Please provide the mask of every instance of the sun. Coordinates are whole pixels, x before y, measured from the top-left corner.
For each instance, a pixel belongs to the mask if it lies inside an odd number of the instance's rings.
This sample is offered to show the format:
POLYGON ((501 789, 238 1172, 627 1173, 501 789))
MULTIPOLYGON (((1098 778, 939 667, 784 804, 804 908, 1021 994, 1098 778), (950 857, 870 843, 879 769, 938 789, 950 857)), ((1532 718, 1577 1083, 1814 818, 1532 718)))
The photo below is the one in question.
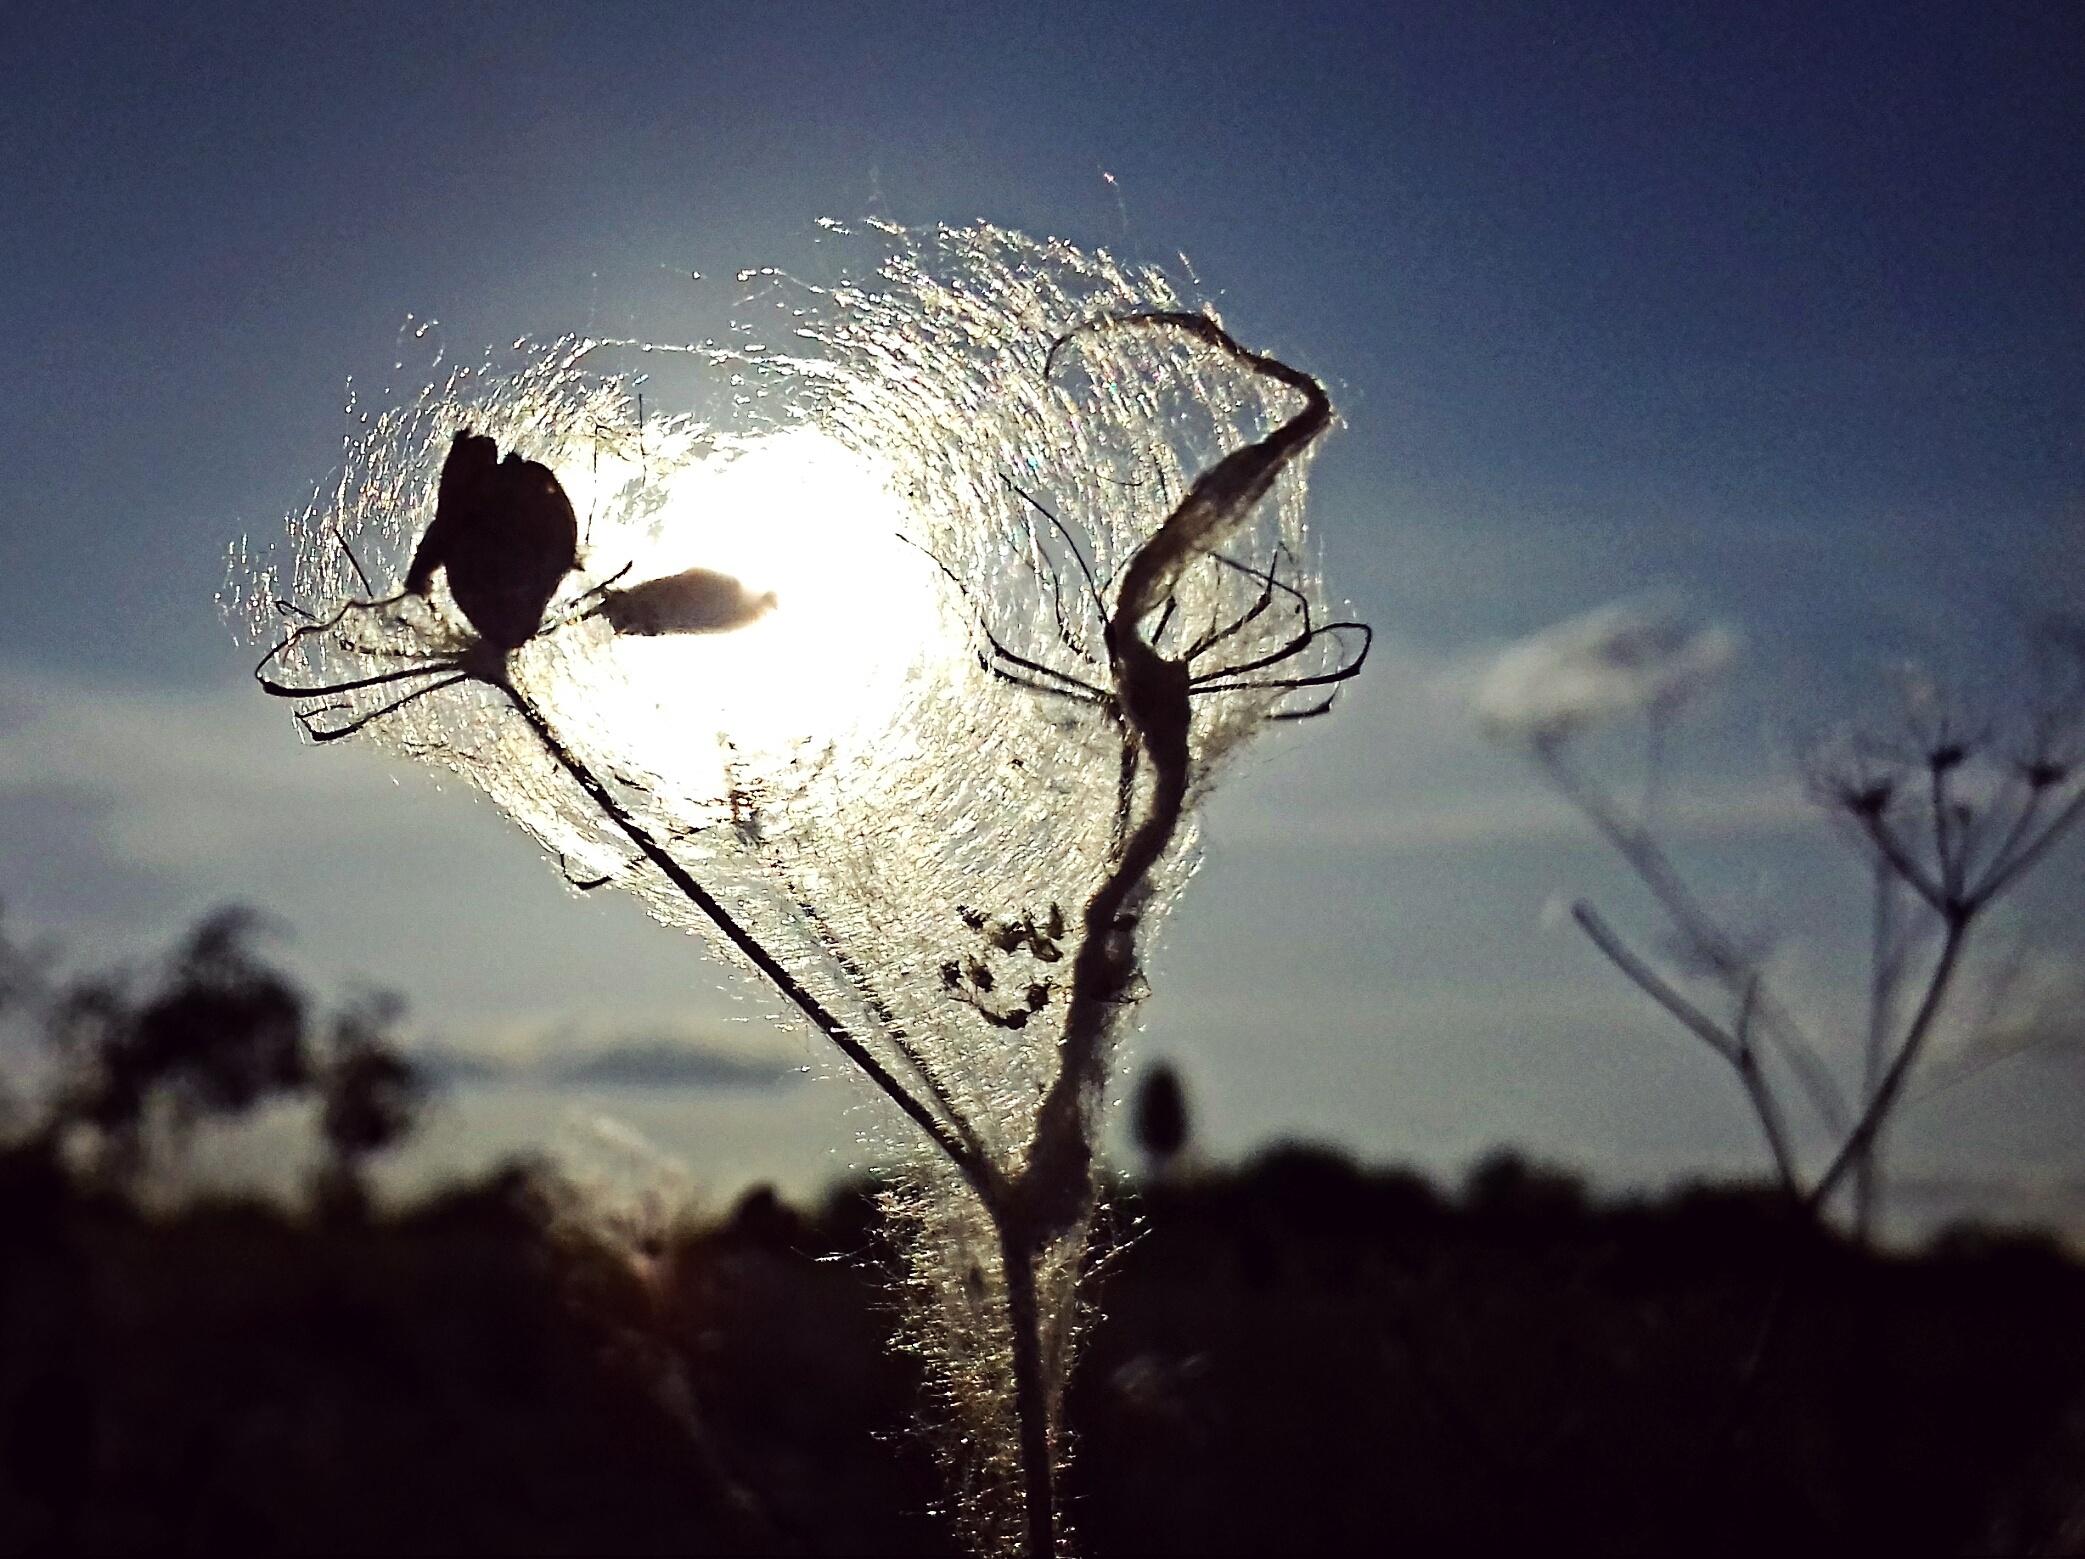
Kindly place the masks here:
MULTIPOLYGON (((612 677, 576 673, 555 701, 566 720, 576 719, 685 793, 722 794, 725 761, 756 765, 827 744, 856 745, 890 723, 915 674, 950 650, 942 581, 933 561, 901 538, 911 514, 889 470, 817 428, 803 425, 753 440, 726 454, 653 475, 644 519, 603 528, 589 539, 588 571, 598 576, 628 567, 615 588, 641 601, 646 584, 688 575, 725 606, 659 632, 617 634, 611 650, 612 677)), ((594 497, 631 476, 601 460, 573 483, 575 505, 584 515, 594 497)))

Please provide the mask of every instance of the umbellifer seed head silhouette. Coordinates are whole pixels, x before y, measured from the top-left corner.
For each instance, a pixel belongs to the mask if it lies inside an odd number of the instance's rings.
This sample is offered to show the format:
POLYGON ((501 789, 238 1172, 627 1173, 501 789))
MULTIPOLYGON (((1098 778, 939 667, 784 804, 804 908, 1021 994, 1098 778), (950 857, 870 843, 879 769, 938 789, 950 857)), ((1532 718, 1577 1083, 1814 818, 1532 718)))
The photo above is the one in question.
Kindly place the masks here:
POLYGON ((517 649, 535 634, 563 577, 577 566, 578 525, 574 509, 557 477, 545 466, 511 451, 498 461, 496 440, 461 429, 455 435, 439 478, 437 512, 413 555, 404 585, 408 593, 424 597, 431 591, 435 571, 444 569, 455 604, 484 639, 501 650, 517 649))

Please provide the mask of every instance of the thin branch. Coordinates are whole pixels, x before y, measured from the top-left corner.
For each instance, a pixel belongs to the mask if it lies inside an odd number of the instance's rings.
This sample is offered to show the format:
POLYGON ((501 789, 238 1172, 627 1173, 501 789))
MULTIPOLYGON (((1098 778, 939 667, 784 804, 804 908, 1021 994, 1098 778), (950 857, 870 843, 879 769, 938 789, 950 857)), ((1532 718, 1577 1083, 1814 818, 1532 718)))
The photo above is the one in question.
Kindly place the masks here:
POLYGON ((1739 1033, 1733 1035, 1662 977, 1647 961, 1633 951, 1589 903, 1581 901, 1572 906, 1573 919, 1604 956, 1635 985, 1736 1069, 1752 1103, 1784 1187, 1792 1194, 1798 1193, 1795 1166, 1780 1109, 1760 1068, 1756 1051, 1749 1041, 1749 1030, 1758 1003, 1758 981, 1751 982, 1741 1005, 1739 1033))
POLYGON ((1072 533, 1060 518, 1034 496, 1007 477, 1002 480, 1033 509, 1044 516, 1062 537, 1086 582, 1091 602, 1102 623, 1106 621, 1107 611, 1100 584, 1096 580, 1094 573, 1072 533))
POLYGON ((999 1191, 989 1165, 975 1157, 939 1118, 891 1076, 878 1059, 729 913, 615 798, 581 761, 572 755, 531 700, 505 680, 494 682, 553 758, 637 849, 764 975, 885 1095, 919 1126, 990 1205, 999 1191))
POLYGON ((2001 867, 1996 865, 1971 901, 1971 907, 1979 909, 1993 900, 2035 864, 2039 859, 2085 812, 2085 788, 2081 790, 2040 832, 2001 867))
POLYGON ((817 936, 822 949, 844 975, 884 1029, 887 1038, 933 1096, 947 1122, 976 1161, 983 1163, 988 1157, 972 1123, 956 1103, 938 1073, 927 1062, 901 1021, 856 959, 849 953, 809 896, 799 890, 775 857, 768 862, 817 936))
MULTIPOLYGON (((1721 981, 1742 995, 1742 983, 1757 974, 1748 960, 1699 905, 1652 834, 1626 820, 1607 797, 1566 763, 1556 743, 1537 743, 1533 756, 1559 789, 1586 816, 1632 868, 1689 943, 1711 963, 1721 981)), ((1761 983, 1754 1000, 1781 1057, 1787 1062, 1819 1117, 1833 1130, 1843 1129, 1852 1114, 1837 1083, 1820 1059, 1818 1051, 1785 1007, 1761 983)))
POLYGON ((1878 813, 1863 811, 1857 815, 1862 832, 1882 858, 1937 914, 1947 915, 1950 901, 1943 884, 1935 882, 1905 849, 1878 813))
POLYGON ((1918 1106, 1975 1079, 1991 1069, 2036 1054, 2040 1047, 2037 1043, 2027 1042, 2002 1050, 1990 1050, 1965 1056, 1951 1063, 1937 1064, 1922 1075, 1920 1087, 1906 1090, 1903 1102, 1905 1106, 1918 1106))
MULTIPOLYGON (((1872 861, 1871 939, 1867 1021, 1861 1085, 1863 1102, 1873 1099, 1884 1074, 1888 1036, 1894 1016, 1895 996, 1902 969, 1902 955, 1896 925, 1897 879, 1887 862, 1877 855, 1872 861)), ((1868 1235, 1880 1189, 1876 1145, 1872 1138, 1856 1169, 1855 1223, 1862 1239, 1868 1235)))
POLYGON ((2025 785, 2025 793, 2013 822, 1993 850, 1981 880, 1967 892, 1967 898, 1984 903, 1996 891, 1995 887, 2013 854, 2027 837, 2047 797, 2047 786, 2025 785))
POLYGON ((1930 781, 1928 794, 1936 862, 1939 873, 1939 885, 1944 896, 1951 902, 1959 896, 1961 884, 1963 845, 1966 841, 1956 835, 1952 827, 1951 804, 1948 798, 1948 777, 1951 767, 1936 760, 1929 764, 1930 781))
POLYGON ((1737 1069, 1769 1147, 1784 1194, 1799 1200, 1800 1194, 1797 1166, 1780 1103, 1760 1065, 1759 1054, 1751 1039, 1751 1026, 1758 1010, 1759 981, 1755 977, 1742 996, 1736 1030, 1738 1045, 1737 1069))
POLYGON ((1930 1036, 1933 1025, 1951 985, 1969 935, 1970 917, 1959 912, 1948 917, 1942 945, 1922 996, 1895 1057, 1860 1120, 1809 1194, 1808 1203, 1813 1212, 1822 1207, 1836 1186, 1865 1151, 1888 1118, 1930 1036))

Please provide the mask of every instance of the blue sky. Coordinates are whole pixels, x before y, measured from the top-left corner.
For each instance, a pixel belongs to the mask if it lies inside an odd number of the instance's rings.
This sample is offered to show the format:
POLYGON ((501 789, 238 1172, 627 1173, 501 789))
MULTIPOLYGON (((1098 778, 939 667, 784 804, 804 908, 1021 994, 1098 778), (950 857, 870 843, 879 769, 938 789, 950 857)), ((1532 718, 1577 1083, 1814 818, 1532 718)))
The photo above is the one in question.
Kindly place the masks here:
MULTIPOLYGON (((1558 892, 1640 908, 1559 802, 1474 732, 1452 693, 1497 645, 1608 601, 1662 589, 1737 627, 1747 647, 1726 688, 1680 735, 1677 842, 1735 915, 1788 924, 1790 977, 1826 1001, 1861 881, 1783 778, 1803 732, 1877 702, 1883 665, 1907 653, 2003 687, 2020 614, 2078 604, 2085 425, 2085 18, 2050 5, 1661 5, 964 7, 450 6, 15 8, 0 23, 11 80, 0 100, 0 322, 18 368, 0 411, 0 896, 90 960, 151 947, 204 906, 237 898, 281 914, 313 974, 402 985, 425 1032, 487 1042, 660 1028, 759 1044, 687 943, 614 904, 578 903, 488 809, 359 755, 306 753, 252 689, 213 603, 231 540, 272 534, 336 458, 346 381, 383 382, 407 319, 434 319, 453 352, 571 330, 685 341, 726 327, 741 266, 810 264, 818 217, 1000 222, 1162 262, 1184 250, 1242 335, 1326 377, 1346 420, 1312 488, 1329 577, 1385 635, 1377 663, 1337 721, 1271 744, 1215 803, 1209 865, 1164 940, 1144 1048, 1183 1062, 1219 1146, 1295 1129, 1446 1167, 1505 1137, 1637 1179, 1758 1157, 1728 1081, 1571 937, 1537 925, 1558 892)), ((2085 1082, 2047 1061, 1936 1106, 1931 1160, 2064 1179, 2085 1082)), ((2018 920, 2058 962, 2079 942, 2075 852, 2048 865, 2018 920)))

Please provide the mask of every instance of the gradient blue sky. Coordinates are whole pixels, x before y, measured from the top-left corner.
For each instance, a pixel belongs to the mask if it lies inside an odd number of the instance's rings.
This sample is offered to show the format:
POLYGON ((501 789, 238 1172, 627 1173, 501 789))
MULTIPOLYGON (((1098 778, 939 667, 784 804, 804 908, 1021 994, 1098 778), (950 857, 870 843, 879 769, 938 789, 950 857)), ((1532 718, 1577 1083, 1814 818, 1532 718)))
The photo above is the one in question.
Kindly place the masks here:
MULTIPOLYGON (((1557 801, 1471 730, 1451 691, 1498 644, 1620 596, 1674 590, 1741 629, 1748 649, 1723 696, 1686 729, 1674 781, 1679 842, 1736 916, 1789 925, 1790 978, 1825 1003, 1861 885, 1785 780, 1791 742, 1877 698, 1881 667, 1903 653, 2003 683, 2010 627, 2024 610, 2085 605, 2085 15, 2073 4, 1802 4, 1716 8, 1633 5, 646 6, 12 7, 0 19, 0 328, 17 368, 0 409, 0 887, 11 912, 95 960, 152 947, 204 906, 237 898, 281 914, 305 968, 408 989, 422 1032, 483 1044, 666 1030, 705 1036, 731 1007, 688 944, 615 905, 576 902, 488 809, 356 755, 306 753, 252 689, 213 605, 231 539, 271 534, 336 457, 345 381, 383 382, 407 317, 434 318, 453 353, 565 330, 681 341, 723 330, 741 266, 810 264, 817 217, 998 222, 1162 261, 1184 250, 1242 335, 1327 378, 1348 423, 1318 465, 1314 508, 1333 585, 1384 630, 1377 665, 1336 722, 1273 743, 1216 803, 1209 865, 1165 939, 1144 1048, 1182 1061, 1219 1148, 1294 1129, 1445 1167, 1508 1138, 1635 1180, 1758 1158, 1732 1087, 1582 946, 1537 924, 1555 893, 1592 892, 1626 921, 1641 906, 1557 801)), ((1905 1150, 1944 1171, 2085 1184, 2085 1076, 2046 1060, 1936 1102, 1905 1150)), ((2018 918, 2058 968, 2080 944, 2076 853, 2051 861, 2018 918)))

